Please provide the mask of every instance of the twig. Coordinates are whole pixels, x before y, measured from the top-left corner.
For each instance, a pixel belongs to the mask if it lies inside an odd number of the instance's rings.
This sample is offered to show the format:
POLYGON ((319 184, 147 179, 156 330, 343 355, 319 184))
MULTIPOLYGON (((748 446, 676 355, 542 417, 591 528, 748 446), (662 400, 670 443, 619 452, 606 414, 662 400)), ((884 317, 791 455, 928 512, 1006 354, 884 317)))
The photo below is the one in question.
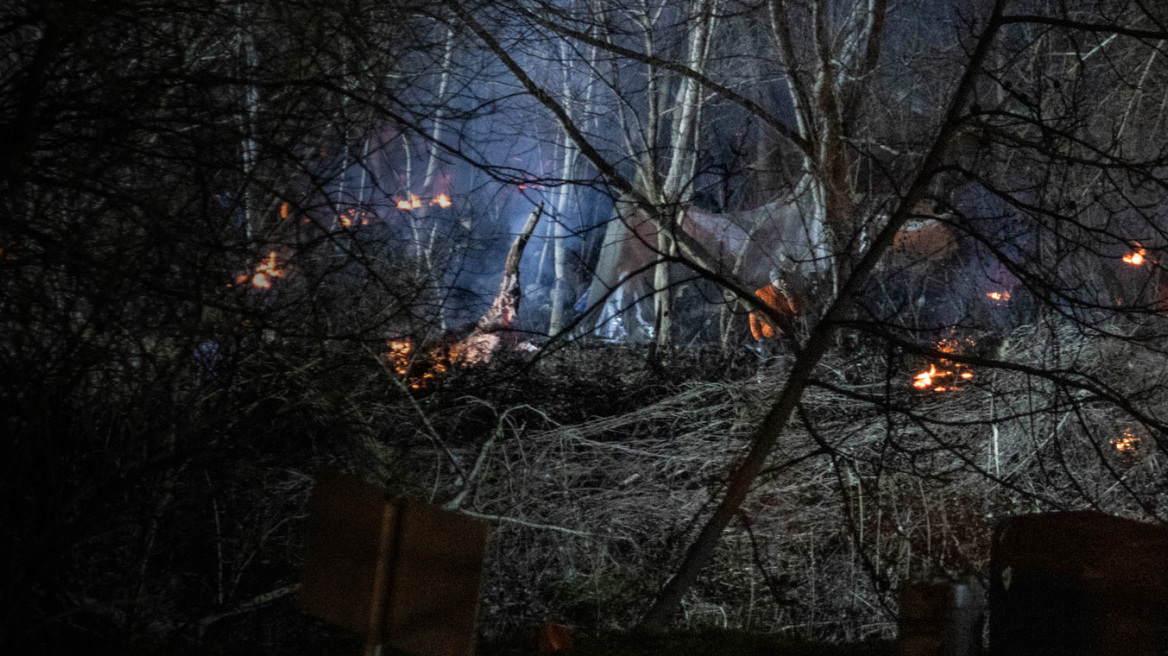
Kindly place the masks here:
POLYGON ((259 595, 231 610, 226 612, 208 616, 199 621, 199 630, 201 634, 212 624, 226 618, 246 613, 284 597, 299 591, 301 587, 301 583, 297 583, 275 589, 259 595))
POLYGON ((493 515, 467 510, 461 510, 461 512, 469 516, 484 520, 515 524, 531 528, 559 532, 580 537, 602 539, 633 540, 626 536, 607 536, 585 531, 559 526, 534 522, 528 520, 498 515, 493 515))

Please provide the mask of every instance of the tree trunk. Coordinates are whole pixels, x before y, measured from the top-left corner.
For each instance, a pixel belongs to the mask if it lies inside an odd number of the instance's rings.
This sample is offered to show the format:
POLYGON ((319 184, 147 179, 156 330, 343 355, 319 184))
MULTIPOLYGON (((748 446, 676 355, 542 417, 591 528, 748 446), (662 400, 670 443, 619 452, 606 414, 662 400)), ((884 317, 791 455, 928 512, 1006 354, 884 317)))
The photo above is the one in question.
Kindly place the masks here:
MULTIPOLYGON (((669 167, 661 186, 667 219, 655 218, 657 229, 656 247, 661 259, 654 269, 654 332, 650 355, 651 361, 662 357, 671 345, 672 323, 672 283, 670 275, 670 259, 677 255, 677 245, 672 235, 681 229, 682 209, 690 202, 693 172, 696 160, 692 152, 696 144, 696 133, 700 115, 701 91, 697 82, 684 76, 678 87, 671 130, 669 167)), ((709 43, 714 23, 714 0, 702 0, 696 10, 698 26, 690 36, 686 64, 701 73, 709 51, 709 43)))
POLYGON ((656 248, 663 258, 656 265, 654 269, 654 333, 649 352, 649 360, 655 362, 664 357, 671 344, 670 340, 671 330, 671 294, 670 261, 664 256, 673 252, 675 248, 673 241, 665 230, 658 228, 656 239, 656 248))
MULTIPOLYGON (((242 167, 244 176, 241 203, 244 230, 248 240, 252 239, 256 232, 254 207, 255 203, 251 190, 254 185, 255 167, 258 157, 258 147, 255 135, 258 118, 258 88, 253 84, 249 84, 246 89, 244 103, 242 157, 242 167)), ((245 31, 240 33, 240 55, 243 61, 244 71, 242 77, 246 79, 254 75, 258 69, 258 58, 251 34, 245 31)), ((241 4, 236 9, 242 20, 243 8, 241 4)))

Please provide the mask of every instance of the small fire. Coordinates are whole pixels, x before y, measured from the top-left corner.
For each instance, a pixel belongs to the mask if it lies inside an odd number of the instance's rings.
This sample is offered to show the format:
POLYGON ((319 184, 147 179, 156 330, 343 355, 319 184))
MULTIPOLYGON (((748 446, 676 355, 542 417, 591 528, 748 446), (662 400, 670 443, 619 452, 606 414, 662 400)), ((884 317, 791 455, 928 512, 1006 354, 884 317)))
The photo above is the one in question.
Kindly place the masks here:
POLYGON ((432 349, 420 357, 416 354, 412 342, 407 339, 387 341, 388 350, 384 355, 396 374, 413 390, 421 390, 440 376, 448 372, 450 364, 458 361, 456 345, 451 345, 447 350, 440 347, 432 349))
POLYGON ((408 340, 393 340, 388 342, 389 351, 385 355, 397 374, 404 376, 408 376, 412 349, 412 343, 408 340))
POLYGON ((1145 248, 1141 247, 1137 241, 1134 245, 1136 249, 1133 253, 1131 253, 1122 256, 1122 261, 1133 266, 1139 266, 1143 264, 1146 258, 1147 252, 1145 248))
MULTIPOLYGON (((251 282, 254 287, 262 289, 270 289, 272 285, 271 278, 284 277, 284 271, 278 268, 276 262, 277 255, 276 251, 271 251, 267 257, 257 265, 255 273, 251 278, 251 282)), ((236 282, 242 282, 238 278, 236 282)))
POLYGON ((1010 300, 1011 296, 1010 292, 1005 291, 986 292, 986 296, 995 301, 1002 302, 1006 302, 1010 300))
POLYGON ((368 219, 366 218, 366 211, 358 212, 356 209, 350 208, 339 215, 338 219, 340 224, 347 229, 357 224, 359 218, 361 225, 368 225, 368 219))
POLYGON ((916 375, 913 384, 913 386, 919 389, 929 389, 933 384, 933 378, 948 372, 938 372, 935 365, 930 365, 929 371, 923 372, 916 375))
POLYGON ((289 218, 290 212, 290 204, 287 202, 283 202, 280 207, 280 217, 285 219, 289 218))
MULTIPOLYGON (((931 363, 928 370, 920 372, 914 376, 912 386, 917 389, 924 390, 930 390, 934 392, 963 391, 962 381, 971 381, 974 377, 974 373, 966 368, 963 363, 955 363, 947 359, 940 359, 939 363, 931 363)), ((960 354, 966 346, 975 346, 975 341, 968 338, 962 340, 947 338, 939 341, 936 345, 937 349, 943 353, 960 354)))
POLYGON ((432 206, 436 205, 443 209, 451 207, 452 203, 448 195, 446 194, 438 194, 430 203, 431 207, 432 206))
POLYGON ((1137 450, 1139 445, 1140 439, 1133 428, 1128 427, 1123 429, 1120 435, 1112 440, 1112 444, 1116 451, 1129 455, 1133 455, 1137 450))
POLYGON ((396 202, 396 208, 400 210, 408 211, 421 208, 422 202, 420 198, 414 194, 410 192, 408 199, 398 199, 396 202))

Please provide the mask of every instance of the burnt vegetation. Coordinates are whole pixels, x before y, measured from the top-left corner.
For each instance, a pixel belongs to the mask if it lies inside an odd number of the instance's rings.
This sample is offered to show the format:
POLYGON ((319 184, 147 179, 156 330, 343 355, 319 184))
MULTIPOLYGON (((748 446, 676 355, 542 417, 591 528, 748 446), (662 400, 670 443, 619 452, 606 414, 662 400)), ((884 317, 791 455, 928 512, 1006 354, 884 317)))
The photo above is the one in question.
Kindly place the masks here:
MULTIPOLYGON (((1160 524, 1168 518, 1168 204, 1168 51, 1168 12, 1141 1, 829 2, 814 0, 616 0, 545 2, 48 2, 16 0, 0 7, 0 621, 0 653, 306 653, 359 648, 360 641, 303 616, 295 605, 312 477, 330 467, 492 523, 478 622, 485 653, 532 653, 535 628, 552 618, 578 633, 580 653, 611 653, 615 631, 670 628, 692 653, 819 652, 809 642, 855 643, 892 637, 903 582, 987 575, 990 530, 1002 517, 1051 509, 1092 509, 1160 524), (508 251, 539 206, 515 284, 500 292, 508 251), (473 335, 489 337, 490 347, 467 356, 473 335)), ((672 638, 651 631, 628 642, 629 653, 659 653, 672 638)))

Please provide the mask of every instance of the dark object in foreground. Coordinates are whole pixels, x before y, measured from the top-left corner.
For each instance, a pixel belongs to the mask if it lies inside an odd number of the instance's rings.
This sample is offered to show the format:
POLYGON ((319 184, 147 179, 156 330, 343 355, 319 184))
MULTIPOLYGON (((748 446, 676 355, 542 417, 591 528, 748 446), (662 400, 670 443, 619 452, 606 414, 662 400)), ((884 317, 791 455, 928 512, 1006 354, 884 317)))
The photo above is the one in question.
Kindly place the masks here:
POLYGON ((1069 512, 1022 516, 1006 522, 995 532, 991 564, 990 615, 990 656, 1154 656, 1168 653, 1168 528, 1089 512, 1069 512))
POLYGON ((366 653, 383 640, 396 647, 421 656, 471 656, 474 652, 474 628, 487 527, 483 522, 418 501, 390 501, 384 491, 353 476, 331 473, 321 477, 314 493, 309 529, 307 561, 300 601, 303 610, 368 637, 366 653))
POLYGON ((562 654, 570 652, 573 646, 573 642, 570 630, 567 626, 559 622, 548 620, 542 625, 537 635, 537 645, 538 653, 542 656, 553 654, 562 654))
MULTIPOLYGON (((892 642, 871 642, 848 644, 812 642, 793 637, 708 627, 703 629, 667 632, 607 632, 595 635, 580 635, 576 637, 570 655, 575 656, 893 656, 896 652, 892 642)), ((529 631, 482 642, 480 652, 484 656, 533 656, 532 635, 529 631)))
POLYGON ((899 656, 980 656, 983 652, 983 637, 985 602, 985 588, 974 580, 953 583, 947 582, 911 583, 906 585, 902 593, 899 647, 899 656))

